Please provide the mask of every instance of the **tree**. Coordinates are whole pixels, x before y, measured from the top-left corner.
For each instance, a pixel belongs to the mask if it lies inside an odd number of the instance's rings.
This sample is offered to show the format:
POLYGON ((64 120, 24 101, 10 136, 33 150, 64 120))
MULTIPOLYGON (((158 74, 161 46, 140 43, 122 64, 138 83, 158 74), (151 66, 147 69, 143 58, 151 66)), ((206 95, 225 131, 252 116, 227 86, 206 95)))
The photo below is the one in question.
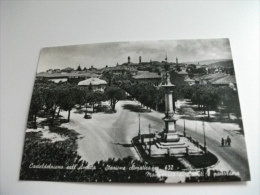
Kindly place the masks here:
POLYGON ((77 69, 77 71, 82 71, 80 64, 77 69))
POLYGON ((197 85, 193 86, 187 85, 181 85, 178 87, 180 91, 183 96, 183 98, 187 99, 191 99, 193 94, 194 94, 194 92, 197 87, 197 85))
POLYGON ((52 117, 51 120, 51 125, 55 124, 54 123, 55 114, 58 107, 60 112, 60 107, 63 96, 62 90, 63 86, 61 83, 61 85, 57 85, 57 84, 52 83, 47 85, 46 84, 46 88, 45 93, 46 93, 45 104, 46 110, 49 111, 52 117))
POLYGON ((172 84, 177 85, 186 85, 184 84, 188 85, 187 84, 184 80, 185 80, 183 76, 179 75, 178 73, 174 71, 170 71, 170 80, 172 84))
POLYGON ((63 93, 64 95, 61 102, 61 107, 63 110, 68 111, 68 123, 70 120, 70 113, 73 107, 75 106, 76 102, 76 92, 77 94, 75 86, 71 85, 66 85, 65 87, 64 85, 63 93))
POLYGON ((207 74, 207 72, 205 68, 197 68, 199 69, 195 69, 193 73, 197 73, 201 75, 203 75, 207 74))
POLYGON ((88 88, 89 91, 93 91, 93 87, 91 81, 88 88))
POLYGON ((126 82, 127 82, 131 81, 130 82, 134 79, 132 79, 132 75, 131 75, 130 71, 125 71, 125 74, 121 75, 113 75, 112 81, 110 82, 112 82, 111 85, 113 85, 120 86, 126 82))
POLYGON ((190 73, 194 73, 196 68, 196 65, 194 64, 189 64, 186 69, 186 72, 190 73))
POLYGON ((221 99, 222 102, 225 107, 225 111, 227 112, 228 118, 230 121, 230 113, 235 112, 237 116, 237 119, 240 115, 241 117, 239 102, 238 95, 237 91, 232 89, 233 88, 227 87, 221 87, 220 89, 219 87, 219 92, 221 99))
POLYGON ((159 75, 161 75, 161 73, 159 69, 157 68, 153 71, 159 75))
POLYGON ((49 111, 52 116, 51 124, 53 124, 54 120, 54 117, 57 106, 57 96, 56 94, 58 93, 55 93, 56 89, 54 85, 55 84, 51 84, 51 85, 46 86, 46 92, 45 90, 46 95, 45 102, 46 111, 49 111))
POLYGON ((218 90, 214 87, 210 85, 201 85, 200 92, 199 100, 201 101, 205 109, 205 107, 206 107, 208 114, 208 121, 210 118, 209 109, 212 108, 216 107, 219 102, 220 98, 218 90))
POLYGON ((181 69, 179 65, 180 64, 176 64, 176 69, 178 72, 182 70, 181 69))
POLYGON ((131 85, 132 84, 128 84, 124 86, 124 89, 135 98, 137 98, 135 99, 141 102, 140 98, 142 94, 143 90, 143 87, 139 84, 137 84, 131 85))
POLYGON ((126 98, 125 91, 117 87, 108 87, 105 89, 105 93, 107 97, 110 101, 110 105, 112 109, 113 112, 115 112, 115 107, 116 103, 120 100, 122 100, 126 98))
POLYGON ((181 91, 181 87, 182 86, 178 85, 174 88, 176 89, 173 89, 172 97, 173 105, 173 109, 175 113, 176 109, 175 105, 176 101, 184 97, 183 96, 183 95, 181 91))
POLYGON ((57 118, 58 118, 61 110, 62 110, 62 105, 63 107, 64 100, 63 100, 66 95, 67 95, 67 91, 66 89, 68 85, 69 84, 65 84, 61 83, 63 84, 57 86, 59 90, 57 91, 58 93, 58 99, 57 104, 59 108, 58 107, 58 111, 56 117, 57 118))
POLYGON ((88 90, 84 87, 80 86, 75 86, 75 93, 76 103, 79 104, 79 108, 81 108, 81 106, 85 104, 85 100, 86 90, 88 90))
POLYGON ((158 111, 159 107, 159 105, 163 105, 164 108, 165 101, 165 97, 164 99, 165 95, 165 89, 162 87, 160 87, 160 88, 156 90, 155 97, 155 110, 158 111))
POLYGON ((112 73, 108 70, 104 71, 103 71, 101 79, 104 78, 107 82, 108 80, 108 86, 111 86, 112 85, 112 81, 114 77, 113 73, 112 73))
POLYGON ((154 91, 153 90, 152 86, 146 84, 142 84, 142 86, 141 84, 142 90, 139 96, 140 102, 145 106, 148 108, 149 107, 151 108, 153 100, 154 100, 153 95, 156 92, 154 91))
POLYGON ((29 112, 29 118, 27 119, 31 119, 33 123, 33 128, 37 129, 37 124, 36 122, 37 116, 40 110, 43 109, 46 95, 45 94, 45 89, 44 85, 40 84, 36 84, 34 87, 31 102, 29 112))
POLYGON ((92 104, 93 110, 93 114, 95 109, 95 104, 99 102, 104 101, 107 99, 105 94, 104 93, 99 91, 93 92, 90 91, 86 96, 86 99, 88 103, 92 104))
POLYGON ((185 92, 188 93, 183 95, 186 96, 187 94, 190 95, 190 98, 193 103, 198 105, 198 109, 200 109, 202 105, 203 109, 205 115, 205 109, 204 105, 202 101, 203 89, 204 86, 200 85, 196 85, 194 86, 190 86, 187 90, 187 87, 185 92))

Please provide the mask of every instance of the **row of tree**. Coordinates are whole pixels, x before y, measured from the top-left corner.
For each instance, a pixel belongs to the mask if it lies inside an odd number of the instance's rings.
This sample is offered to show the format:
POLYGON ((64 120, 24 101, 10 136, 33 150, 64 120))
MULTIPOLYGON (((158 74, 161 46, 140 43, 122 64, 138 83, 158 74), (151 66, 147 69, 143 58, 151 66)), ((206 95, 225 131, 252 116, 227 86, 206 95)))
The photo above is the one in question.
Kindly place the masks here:
POLYGON ((230 113, 235 113, 238 119, 241 115, 240 110, 239 100, 237 90, 235 90, 227 86, 220 87, 216 87, 209 85, 201 85, 185 86, 180 89, 181 93, 185 99, 190 99, 193 103, 198 105, 198 109, 205 114, 207 110, 208 118, 209 120, 210 116, 209 111, 212 110, 217 110, 215 109, 221 108, 226 112, 229 119, 230 119, 230 113))
POLYGON ((163 110, 164 106, 164 96, 165 92, 163 88, 162 88, 157 89, 156 87, 146 84, 141 84, 135 83, 137 84, 132 84, 128 82, 124 82, 126 83, 122 83, 121 88, 123 88, 131 97, 136 99, 138 101, 144 106, 145 106, 150 109, 161 110, 163 110))
POLYGON ((58 118, 61 110, 68 111, 68 121, 70 121, 70 115, 71 111, 76 105, 83 106, 87 106, 88 104, 92 105, 94 113, 94 108, 95 104, 100 103, 98 102, 109 100, 113 112, 115 112, 115 106, 118 101, 125 98, 125 92, 120 88, 115 86, 107 87, 104 92, 98 91, 93 91, 91 85, 88 88, 67 83, 59 83, 59 84, 48 82, 44 82, 46 83, 40 82, 41 83, 36 82, 34 86, 30 107, 28 120, 32 122, 35 129, 36 127, 36 121, 38 114, 39 116, 40 111, 44 111, 45 114, 49 113, 51 121, 50 124, 53 125, 55 118, 58 118))
MULTIPOLYGON (((70 119, 70 113, 73 107, 77 104, 81 106, 92 105, 94 113, 94 105, 102 101, 109 100, 113 112, 115 112, 115 106, 118 101, 126 98, 124 90, 125 91, 148 108, 157 110, 164 111, 164 96, 165 92, 163 87, 159 88, 145 84, 141 84, 135 83, 130 74, 120 75, 114 75, 110 72, 105 72, 102 76, 103 79, 107 80, 109 86, 105 90, 105 92, 93 91, 91 84, 88 88, 66 83, 67 84, 58 84, 45 82, 39 83, 36 82, 34 89, 30 109, 29 118, 33 123, 35 128, 36 124, 36 118, 40 110, 43 110, 51 115, 51 124, 53 124, 55 117, 55 112, 59 117, 60 110, 68 111, 68 122, 70 119)), ((240 112, 239 101, 237 92, 228 87, 219 87, 217 88, 210 85, 196 85, 190 86, 185 83, 182 77, 172 71, 171 73, 171 82, 176 85, 175 89, 173 91, 173 99, 174 111, 175 109, 175 102, 179 99, 185 98, 191 100, 193 104, 197 104, 200 111, 208 114, 208 120, 210 117, 209 111, 222 107, 227 114, 230 120, 230 113, 235 113, 239 117, 241 116, 240 112)))
POLYGON ((85 67, 82 69, 80 65, 79 65, 76 70, 77 71, 86 71, 88 69, 85 67))
MULTIPOLYGON (((221 107, 224 109, 227 114, 230 120, 230 113, 235 113, 239 117, 241 116, 240 111, 238 95, 237 91, 236 91, 229 87, 216 87, 209 85, 192 85, 194 86, 186 85, 177 85, 173 91, 173 98, 174 112, 175 110, 175 102, 180 99, 190 99, 193 104, 197 104, 200 111, 206 114, 206 110, 208 115, 208 119, 210 119, 210 110, 215 110, 221 107)), ((156 87, 144 84, 131 84, 128 82, 124 82, 121 86, 124 90, 128 92, 131 96, 135 98, 145 106, 152 108, 156 110, 164 110, 164 97, 165 91, 162 87, 157 89, 156 87)))
MULTIPOLYGON (((230 113, 235 113, 237 117, 241 117, 238 95, 237 91, 227 86, 216 87, 209 85, 194 85, 190 86, 184 81, 184 77, 180 75, 174 71, 170 71, 170 75, 171 83, 175 84, 175 88, 173 91, 173 99, 174 111, 175 109, 175 102, 179 99, 185 98, 191 100, 193 104, 197 104, 199 110, 206 114, 206 110, 208 115, 208 120, 210 117, 209 110, 215 110, 221 107, 226 112, 229 119, 230 119, 230 113)), ((154 87, 147 84, 138 84, 129 74, 121 75, 114 75, 108 71, 103 73, 103 78, 107 80, 110 86, 115 85, 119 86, 127 92, 134 98, 138 100, 143 105, 147 107, 152 108, 156 110, 163 111, 164 109, 164 96, 165 92, 163 88, 154 87)))

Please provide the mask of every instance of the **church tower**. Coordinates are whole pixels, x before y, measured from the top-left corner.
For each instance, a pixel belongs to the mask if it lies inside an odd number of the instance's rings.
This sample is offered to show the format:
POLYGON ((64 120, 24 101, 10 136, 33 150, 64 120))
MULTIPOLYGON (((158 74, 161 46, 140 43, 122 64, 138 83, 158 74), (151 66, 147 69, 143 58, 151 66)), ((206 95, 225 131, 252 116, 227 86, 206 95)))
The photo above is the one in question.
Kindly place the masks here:
POLYGON ((176 58, 176 64, 178 64, 178 58, 176 58))
POLYGON ((128 56, 128 64, 130 64, 130 56, 128 56))
POLYGON ((139 64, 141 64, 141 56, 139 56, 139 64))

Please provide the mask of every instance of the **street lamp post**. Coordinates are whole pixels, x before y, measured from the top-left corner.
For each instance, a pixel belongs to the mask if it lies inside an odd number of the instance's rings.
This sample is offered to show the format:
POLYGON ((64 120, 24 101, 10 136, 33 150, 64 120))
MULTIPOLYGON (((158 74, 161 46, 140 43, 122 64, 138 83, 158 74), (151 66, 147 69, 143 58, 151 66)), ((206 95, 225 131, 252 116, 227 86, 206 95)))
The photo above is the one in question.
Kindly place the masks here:
POLYGON ((148 125, 149 131, 149 156, 151 156, 151 125, 150 124, 148 125))
POLYGON ((204 147, 205 153, 207 153, 207 149, 206 140, 205 130, 204 123, 204 116, 203 119, 203 127, 204 141, 204 147))
POLYGON ((139 123, 139 128, 138 135, 140 141, 141 139, 140 126, 140 113, 138 113, 139 123))
POLYGON ((186 133, 185 122, 185 118, 184 120, 184 137, 186 137, 186 133))

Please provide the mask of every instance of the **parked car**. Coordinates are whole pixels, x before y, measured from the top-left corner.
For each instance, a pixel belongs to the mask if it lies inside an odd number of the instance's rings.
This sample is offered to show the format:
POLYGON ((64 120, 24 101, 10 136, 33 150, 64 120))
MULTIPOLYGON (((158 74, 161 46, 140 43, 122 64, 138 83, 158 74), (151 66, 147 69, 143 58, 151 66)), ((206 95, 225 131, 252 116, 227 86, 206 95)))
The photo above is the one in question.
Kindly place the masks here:
POLYGON ((87 112, 84 116, 85 119, 91 119, 93 117, 89 114, 87 112))

